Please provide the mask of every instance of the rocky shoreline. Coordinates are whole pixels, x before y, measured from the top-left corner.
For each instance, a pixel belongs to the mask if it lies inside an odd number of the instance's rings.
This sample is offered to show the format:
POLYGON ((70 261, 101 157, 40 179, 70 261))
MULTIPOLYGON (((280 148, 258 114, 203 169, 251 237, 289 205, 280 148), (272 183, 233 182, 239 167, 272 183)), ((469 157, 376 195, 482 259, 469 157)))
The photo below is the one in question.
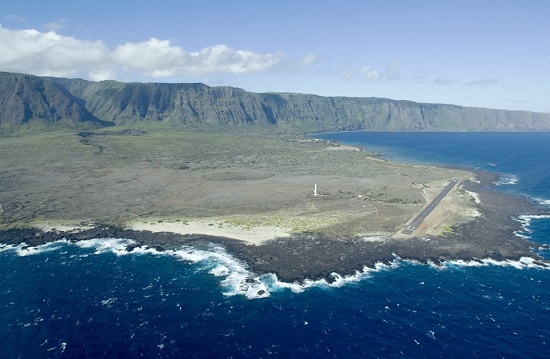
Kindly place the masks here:
POLYGON ((0 231, 0 242, 9 245, 23 244, 32 247, 63 239, 73 242, 95 238, 128 238, 136 242, 126 249, 131 252, 135 247, 146 246, 162 251, 175 248, 185 244, 190 245, 209 242, 220 244, 231 254, 246 264, 251 271, 258 274, 273 273, 283 282, 302 282, 307 279, 319 279, 334 280, 332 273, 343 275, 353 274, 366 266, 373 267, 378 263, 389 263, 398 258, 425 263, 431 262, 437 264, 449 260, 480 260, 484 259, 505 260, 517 260, 523 257, 532 257, 539 265, 550 266, 549 262, 535 253, 536 244, 515 234, 522 229, 521 223, 514 219, 523 214, 548 214, 526 199, 496 192, 489 188, 498 175, 485 172, 477 172, 478 182, 464 182, 464 189, 477 193, 482 201, 477 205, 481 215, 472 221, 455 226, 452 233, 445 236, 424 236, 419 238, 401 239, 388 236, 369 240, 362 238, 335 238, 322 235, 304 234, 270 240, 258 245, 251 245, 245 242, 229 238, 199 235, 185 235, 167 232, 136 231, 99 222, 91 228, 74 231, 51 230, 46 232, 36 228, 18 228, 0 231))

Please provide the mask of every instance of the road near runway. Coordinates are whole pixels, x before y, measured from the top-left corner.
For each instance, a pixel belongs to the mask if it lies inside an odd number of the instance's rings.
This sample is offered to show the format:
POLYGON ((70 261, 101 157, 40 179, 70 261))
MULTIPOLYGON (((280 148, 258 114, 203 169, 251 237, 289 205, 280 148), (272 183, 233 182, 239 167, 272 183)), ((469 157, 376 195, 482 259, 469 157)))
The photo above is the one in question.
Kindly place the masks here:
POLYGON ((441 201, 451 190, 458 182, 459 180, 453 178, 446 186, 439 194, 439 195, 432 200, 402 232, 404 234, 409 235, 413 233, 416 229, 425 219, 441 201))

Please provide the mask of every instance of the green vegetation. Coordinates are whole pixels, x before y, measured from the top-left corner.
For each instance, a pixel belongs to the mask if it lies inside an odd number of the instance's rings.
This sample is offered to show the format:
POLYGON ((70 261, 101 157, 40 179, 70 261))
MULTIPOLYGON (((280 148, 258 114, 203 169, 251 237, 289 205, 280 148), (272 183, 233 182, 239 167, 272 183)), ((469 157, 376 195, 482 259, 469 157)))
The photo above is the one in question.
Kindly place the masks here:
POLYGON ((166 130, 222 131, 229 128, 259 129, 293 133, 356 130, 387 131, 525 131, 550 130, 550 114, 462 107, 442 104, 427 104, 379 98, 324 97, 304 94, 274 93, 257 94, 230 87, 212 87, 202 84, 123 83, 114 81, 93 82, 77 79, 52 78, 0 72, 0 127, 15 127, 32 125, 47 126, 55 125, 78 129, 95 129, 112 125, 137 127, 149 131, 166 130))
POLYGON ((442 236, 448 236, 453 234, 454 232, 453 228, 449 225, 445 225, 442 230, 442 236))
POLYGON ((413 187, 409 188, 404 188, 401 186, 397 187, 384 186, 374 189, 366 189, 362 191, 362 195, 365 200, 379 201, 381 202, 403 204, 416 204, 423 203, 423 198, 421 193, 417 189, 413 187))

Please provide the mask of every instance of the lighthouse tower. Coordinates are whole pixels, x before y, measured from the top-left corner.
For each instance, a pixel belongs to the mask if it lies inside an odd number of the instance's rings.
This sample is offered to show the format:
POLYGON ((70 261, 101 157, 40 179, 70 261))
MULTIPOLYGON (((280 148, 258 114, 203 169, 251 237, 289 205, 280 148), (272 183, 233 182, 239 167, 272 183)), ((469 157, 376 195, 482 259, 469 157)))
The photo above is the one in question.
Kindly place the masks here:
POLYGON ((315 184, 314 189, 314 196, 319 196, 318 190, 317 188, 317 184, 315 184))

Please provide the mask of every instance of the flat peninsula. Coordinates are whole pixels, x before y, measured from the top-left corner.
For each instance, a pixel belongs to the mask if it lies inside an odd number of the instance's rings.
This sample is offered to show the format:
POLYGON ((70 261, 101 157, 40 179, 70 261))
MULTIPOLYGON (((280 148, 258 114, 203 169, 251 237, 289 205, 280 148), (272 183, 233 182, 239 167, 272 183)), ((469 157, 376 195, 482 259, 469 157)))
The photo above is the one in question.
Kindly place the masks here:
POLYGON ((449 168, 388 162, 367 149, 345 146, 329 141, 249 130, 179 132, 125 128, 112 128, 89 132, 53 131, 5 136, 0 143, 0 243, 32 246, 62 239, 71 241, 107 237, 129 238, 136 242, 128 251, 138 246, 148 246, 163 250, 194 243, 211 242, 219 243, 256 273, 275 273, 280 280, 291 282, 322 278, 334 280, 333 273, 352 274, 366 266, 391 262, 397 258, 438 263, 447 260, 518 259, 529 256, 542 265, 549 265, 533 251, 537 244, 515 235, 522 228, 517 216, 524 214, 540 214, 541 209, 524 199, 490 191, 496 174, 449 168))

